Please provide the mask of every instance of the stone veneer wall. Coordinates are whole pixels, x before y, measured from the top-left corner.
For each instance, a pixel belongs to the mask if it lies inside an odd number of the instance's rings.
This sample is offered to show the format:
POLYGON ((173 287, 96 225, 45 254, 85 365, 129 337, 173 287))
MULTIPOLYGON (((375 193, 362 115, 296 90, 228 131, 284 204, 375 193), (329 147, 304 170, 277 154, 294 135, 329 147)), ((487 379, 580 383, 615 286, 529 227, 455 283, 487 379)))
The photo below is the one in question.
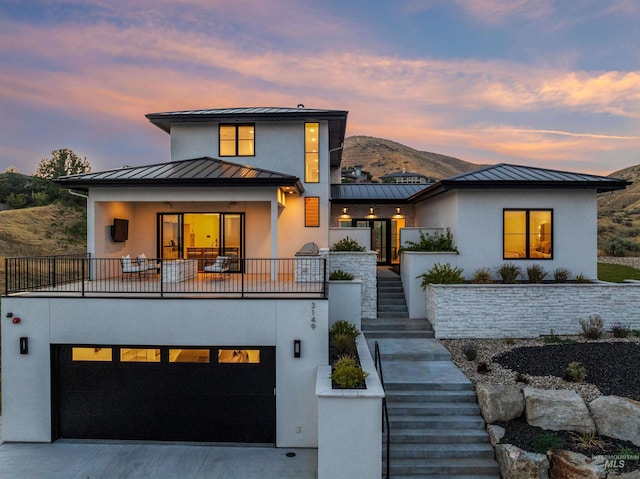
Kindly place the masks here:
POLYGON ((615 264, 627 266, 638 269, 640 269, 640 257, 598 257, 598 262, 603 263, 615 264))
POLYGON ((461 285, 428 285, 426 292, 426 314, 433 326, 437 338, 524 338, 550 334, 551 329, 556 334, 578 334, 582 332, 579 320, 597 314, 601 316, 606 330, 619 323, 634 329, 640 329, 640 283, 593 283, 589 284, 526 284, 506 285, 502 284, 480 285, 473 284, 461 285))
POLYGON ((361 252, 337 252, 331 251, 328 255, 328 261, 327 274, 336 270, 341 270, 352 274, 356 277, 361 279, 362 283, 361 292, 361 309, 363 318, 375 318, 377 314, 377 279, 376 275, 377 257, 375 251, 361 252))

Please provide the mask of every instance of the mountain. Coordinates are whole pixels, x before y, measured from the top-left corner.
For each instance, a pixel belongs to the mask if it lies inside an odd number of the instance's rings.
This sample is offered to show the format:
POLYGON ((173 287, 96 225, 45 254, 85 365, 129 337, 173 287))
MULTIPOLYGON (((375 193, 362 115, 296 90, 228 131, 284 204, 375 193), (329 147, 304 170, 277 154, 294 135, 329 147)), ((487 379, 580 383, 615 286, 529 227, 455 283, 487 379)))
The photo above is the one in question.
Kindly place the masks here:
MULTIPOLYGON (((629 242, 637 244, 640 251, 640 165, 636 165, 614 172, 608 176, 625 179, 634 182, 624 190, 617 191, 600 195, 598 202, 598 237, 602 247, 613 239, 623 243, 629 242)), ((636 256, 639 251, 635 251, 636 256)))
POLYGON ((353 136, 345 139, 345 143, 342 158, 342 167, 353 167, 360 164, 363 170, 372 174, 374 180, 385 174, 400 171, 405 168, 407 172, 414 172, 419 173, 429 178, 441 179, 453 176, 479 168, 484 165, 474 164, 452 157, 435 153, 419 151, 391 140, 366 136, 353 136))

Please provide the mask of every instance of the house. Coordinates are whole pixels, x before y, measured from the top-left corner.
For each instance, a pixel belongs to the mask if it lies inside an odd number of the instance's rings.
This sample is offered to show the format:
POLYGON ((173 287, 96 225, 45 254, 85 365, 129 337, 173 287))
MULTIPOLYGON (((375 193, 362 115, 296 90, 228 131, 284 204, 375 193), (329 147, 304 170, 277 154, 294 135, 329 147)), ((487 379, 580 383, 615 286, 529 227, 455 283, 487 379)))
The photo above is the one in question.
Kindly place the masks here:
MULTIPOLYGON (((318 447, 316 370, 327 363, 330 310, 326 282, 332 256, 327 250, 336 238, 363 233, 372 258, 380 265, 398 264, 400 247, 422 230, 451 231, 459 252, 452 259, 468 273, 504 261, 545 264, 596 277, 596 194, 625 187, 629 182, 605 177, 501 164, 430 184, 340 184, 340 165, 347 111, 298 108, 243 108, 182 111, 146 115, 150 122, 171 135, 170 161, 61 178, 60 185, 87 194, 88 257, 7 258, 7 295, 2 299, 3 439, 7 441, 45 442, 60 438, 123 439, 267 443, 282 447, 318 447), (225 270, 211 266, 224 257, 225 270)), ((424 294, 415 291, 414 262, 401 266, 412 317, 424 317, 424 294)), ((366 301, 375 313, 375 296, 366 296, 366 301)))
POLYGON ((413 184, 425 184, 430 183, 426 176, 415 172, 407 172, 405 167, 401 171, 389 173, 381 176, 380 177, 383 183, 413 184))

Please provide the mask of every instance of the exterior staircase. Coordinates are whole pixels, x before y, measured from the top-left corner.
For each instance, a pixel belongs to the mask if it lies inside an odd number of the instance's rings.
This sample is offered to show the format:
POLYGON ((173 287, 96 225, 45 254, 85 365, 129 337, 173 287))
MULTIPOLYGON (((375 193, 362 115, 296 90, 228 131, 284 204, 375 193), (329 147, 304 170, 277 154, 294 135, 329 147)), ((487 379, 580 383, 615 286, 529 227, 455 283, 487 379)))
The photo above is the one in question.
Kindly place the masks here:
MULTIPOLYGON (((452 362, 450 354, 434 336, 433 328, 426 319, 409 319, 400 278, 389 270, 378 269, 378 318, 362 320, 362 329, 373 354, 375 341, 379 342, 390 426, 390 478, 409 478, 498 479, 500 475, 478 406, 472 384, 452 362)), ((386 432, 383 436, 383 476, 385 478, 386 432)))

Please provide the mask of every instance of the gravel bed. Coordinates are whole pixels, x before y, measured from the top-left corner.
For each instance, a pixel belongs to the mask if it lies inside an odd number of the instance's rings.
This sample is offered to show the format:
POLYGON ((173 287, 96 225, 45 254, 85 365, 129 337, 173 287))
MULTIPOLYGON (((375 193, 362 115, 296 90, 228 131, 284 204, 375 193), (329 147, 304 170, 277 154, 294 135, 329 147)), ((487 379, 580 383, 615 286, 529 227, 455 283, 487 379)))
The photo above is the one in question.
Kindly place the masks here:
POLYGON ((453 361, 473 383, 486 382, 501 384, 514 384, 518 382, 526 382, 529 386, 541 389, 574 389, 587 403, 603 394, 614 394, 640 400, 640 338, 635 336, 624 338, 615 338, 608 332, 602 339, 595 341, 587 341, 581 336, 558 336, 560 341, 573 341, 573 344, 549 344, 540 339, 485 339, 463 340, 441 340, 442 344, 451 352, 453 361), (563 380, 567 364, 574 361, 581 362, 587 371, 587 378, 585 383, 574 383, 563 380), (472 361, 466 359, 463 352, 464 348, 472 345, 477 351, 477 358, 472 361), (483 362, 487 364, 489 371, 484 373, 478 373, 478 364, 483 362))

